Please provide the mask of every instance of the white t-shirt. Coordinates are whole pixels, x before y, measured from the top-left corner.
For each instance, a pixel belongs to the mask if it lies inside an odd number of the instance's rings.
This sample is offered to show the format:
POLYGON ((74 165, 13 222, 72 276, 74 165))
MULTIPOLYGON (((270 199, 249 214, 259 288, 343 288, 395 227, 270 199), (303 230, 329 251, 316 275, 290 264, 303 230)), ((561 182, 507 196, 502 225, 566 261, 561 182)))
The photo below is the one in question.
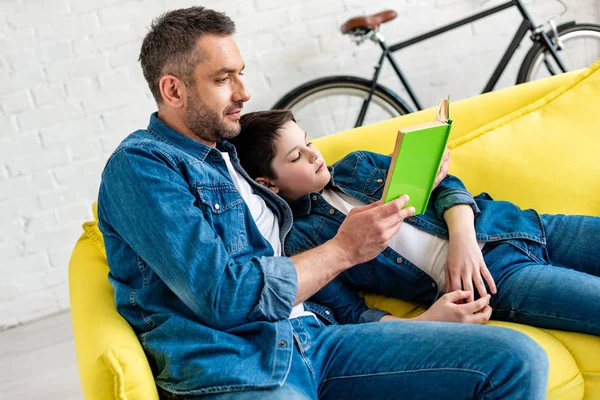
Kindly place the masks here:
MULTIPOLYGON (((238 172, 234 168, 227 152, 221 152, 234 184, 240 193, 246 203, 257 226, 262 235, 271 245, 274 251, 274 256, 282 256, 282 249, 279 234, 280 233, 278 221, 274 213, 266 204, 262 197, 254 193, 253 189, 243 176, 238 172)), ((300 303, 292 308, 291 314, 289 318, 294 318, 307 315, 315 316, 313 312, 305 311, 303 303, 300 303)))
MULTIPOLYGON (((402 224, 398 233, 393 236, 388 246, 400 254, 413 264, 426 273, 436 282, 440 294, 444 294, 446 290, 445 273, 445 265, 447 257, 449 244, 448 240, 441 238, 416 228, 408 224, 402 224)), ((330 204, 346 215, 355 207, 363 206, 366 204, 353 197, 336 190, 327 188, 322 191, 323 198, 330 204)), ((484 242, 478 242, 480 248, 483 248, 484 242)))

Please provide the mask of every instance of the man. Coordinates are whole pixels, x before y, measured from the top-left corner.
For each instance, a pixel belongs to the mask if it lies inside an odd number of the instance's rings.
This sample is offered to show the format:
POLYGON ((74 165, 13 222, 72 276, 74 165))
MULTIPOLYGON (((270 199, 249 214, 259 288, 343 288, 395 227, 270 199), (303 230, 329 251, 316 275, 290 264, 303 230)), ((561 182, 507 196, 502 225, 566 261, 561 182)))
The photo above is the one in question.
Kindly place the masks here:
MULTIPOLYGON (((144 40, 140 56, 142 70, 159 107, 146 130, 138 130, 127 137, 108 160, 99 191, 99 226, 103 232, 117 308, 137 333, 149 359, 160 393, 166 397, 259 399, 420 398, 545 398, 548 363, 544 351, 526 336, 510 330, 479 325, 410 321, 375 322, 392 318, 353 300, 358 295, 343 288, 325 300, 334 309, 305 301, 320 290, 340 283, 335 276, 353 265, 370 260, 385 247, 411 209, 403 209, 406 197, 384 205, 376 204, 358 208, 348 215, 335 238, 319 247, 290 258, 282 257, 281 244, 290 228, 292 214, 283 200, 252 181, 240 166, 234 149, 226 140, 237 135, 243 103, 250 97, 242 81, 243 60, 233 37, 235 25, 226 15, 200 7, 171 11, 156 19, 144 40), (333 317, 343 314, 346 325, 337 325, 333 317)), ((475 309, 465 313, 465 322, 478 318, 475 309)))

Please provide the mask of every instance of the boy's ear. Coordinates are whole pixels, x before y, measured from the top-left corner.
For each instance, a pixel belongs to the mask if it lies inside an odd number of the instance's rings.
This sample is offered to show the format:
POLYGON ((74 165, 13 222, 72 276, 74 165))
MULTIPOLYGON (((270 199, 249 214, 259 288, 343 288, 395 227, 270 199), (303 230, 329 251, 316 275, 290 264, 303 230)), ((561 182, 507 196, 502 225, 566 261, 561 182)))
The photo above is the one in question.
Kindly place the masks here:
POLYGON ((279 193, 279 188, 271 179, 264 177, 258 177, 254 179, 258 184, 262 185, 269 189, 275 193, 279 193))

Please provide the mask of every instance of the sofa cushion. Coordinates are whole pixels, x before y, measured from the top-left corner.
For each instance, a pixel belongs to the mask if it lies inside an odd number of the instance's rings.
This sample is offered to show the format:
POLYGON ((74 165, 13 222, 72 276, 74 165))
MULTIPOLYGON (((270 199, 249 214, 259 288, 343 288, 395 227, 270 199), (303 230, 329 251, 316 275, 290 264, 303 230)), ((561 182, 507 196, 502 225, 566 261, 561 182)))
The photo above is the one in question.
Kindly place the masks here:
POLYGON ((600 64, 600 60, 575 78, 535 102, 456 139, 449 143, 452 153, 452 173, 460 177, 472 193, 488 192, 496 199, 508 200, 524 208, 533 208, 542 213, 556 213, 600 215, 600 163, 595 161, 600 153, 600 64))

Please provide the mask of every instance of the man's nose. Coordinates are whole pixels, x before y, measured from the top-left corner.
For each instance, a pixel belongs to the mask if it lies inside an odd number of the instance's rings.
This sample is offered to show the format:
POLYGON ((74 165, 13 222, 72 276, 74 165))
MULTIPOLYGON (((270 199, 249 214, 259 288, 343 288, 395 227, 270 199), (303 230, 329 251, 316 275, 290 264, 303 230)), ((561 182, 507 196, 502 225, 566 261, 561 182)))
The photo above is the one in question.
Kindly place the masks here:
POLYGON ((233 94, 233 101, 236 102, 246 102, 250 99, 250 95, 246 88, 244 82, 240 79, 239 78, 235 90, 233 94))

